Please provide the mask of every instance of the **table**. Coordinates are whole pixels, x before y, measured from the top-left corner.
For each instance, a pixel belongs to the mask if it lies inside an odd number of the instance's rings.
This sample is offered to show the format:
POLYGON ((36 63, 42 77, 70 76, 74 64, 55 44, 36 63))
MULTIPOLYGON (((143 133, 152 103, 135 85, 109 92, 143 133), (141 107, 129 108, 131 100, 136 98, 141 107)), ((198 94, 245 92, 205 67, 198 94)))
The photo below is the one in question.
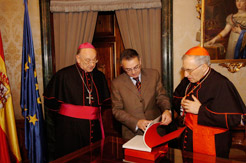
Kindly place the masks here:
MULTIPOLYGON (((106 137, 104 141, 100 141, 90 145, 82 148, 76 151, 66 155, 51 162, 52 163, 83 163, 92 162, 99 163, 97 162, 114 163, 119 163, 126 162, 124 159, 124 150, 122 149, 122 145, 127 141, 123 139, 122 138, 110 136, 111 137, 106 137)), ((156 160, 155 162, 161 163, 162 162, 169 163, 173 162, 178 163, 187 162, 196 163, 209 163, 213 162, 220 163, 231 163, 240 162, 238 161, 220 158, 217 158, 210 156, 202 154, 195 153, 184 151, 182 151, 178 149, 169 148, 168 152, 156 160)), ((152 161, 142 160, 138 162, 150 162, 152 161)))

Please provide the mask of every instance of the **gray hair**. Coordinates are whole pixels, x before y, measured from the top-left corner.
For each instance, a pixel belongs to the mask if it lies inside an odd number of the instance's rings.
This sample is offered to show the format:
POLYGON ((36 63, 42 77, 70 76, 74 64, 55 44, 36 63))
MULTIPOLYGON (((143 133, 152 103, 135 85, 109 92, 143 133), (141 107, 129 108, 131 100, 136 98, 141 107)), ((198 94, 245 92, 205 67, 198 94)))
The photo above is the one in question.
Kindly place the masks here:
POLYGON ((206 56, 192 55, 188 55, 184 54, 182 57, 182 60, 186 59, 188 57, 193 57, 195 61, 196 64, 197 62, 197 65, 208 64, 206 65, 210 66, 210 56, 206 56))

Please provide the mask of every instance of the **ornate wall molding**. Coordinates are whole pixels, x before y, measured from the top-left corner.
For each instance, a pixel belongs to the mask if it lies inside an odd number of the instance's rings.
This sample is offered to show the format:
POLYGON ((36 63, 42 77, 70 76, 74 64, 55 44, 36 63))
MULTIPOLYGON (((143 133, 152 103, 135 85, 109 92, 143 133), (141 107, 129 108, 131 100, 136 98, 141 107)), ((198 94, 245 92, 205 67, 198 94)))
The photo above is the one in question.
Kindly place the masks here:
POLYGON ((239 71, 240 69, 241 68, 246 66, 246 62, 235 62, 233 63, 220 63, 219 65, 228 69, 229 72, 234 73, 239 71))

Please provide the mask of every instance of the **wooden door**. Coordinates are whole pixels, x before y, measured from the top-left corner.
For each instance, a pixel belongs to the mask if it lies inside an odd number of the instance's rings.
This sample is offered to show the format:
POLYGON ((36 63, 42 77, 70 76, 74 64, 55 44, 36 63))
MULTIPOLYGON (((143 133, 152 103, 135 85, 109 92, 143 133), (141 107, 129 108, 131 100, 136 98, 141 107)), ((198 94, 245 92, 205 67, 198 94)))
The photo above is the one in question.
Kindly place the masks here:
MULTIPOLYGON (((95 47, 97 51, 98 55, 97 54, 98 58, 97 68, 104 73, 108 83, 108 85, 111 91, 111 81, 120 74, 121 70, 120 63, 120 54, 124 49, 123 42, 120 33, 118 25, 115 14, 114 12, 99 12, 98 15, 93 41, 92 43, 95 47)), ((115 120, 112 114, 111 103, 107 106, 103 106, 102 113, 103 122, 106 135, 120 136, 121 130, 121 126, 119 122, 115 120)))
POLYGON ((119 29, 115 14, 114 12, 100 12, 99 11, 93 40, 93 44, 97 50, 99 63, 98 61, 97 68, 100 70, 104 73, 108 82, 110 88, 111 80, 112 80, 120 74, 120 61, 119 63, 120 54, 124 49, 123 41, 122 40, 119 29))

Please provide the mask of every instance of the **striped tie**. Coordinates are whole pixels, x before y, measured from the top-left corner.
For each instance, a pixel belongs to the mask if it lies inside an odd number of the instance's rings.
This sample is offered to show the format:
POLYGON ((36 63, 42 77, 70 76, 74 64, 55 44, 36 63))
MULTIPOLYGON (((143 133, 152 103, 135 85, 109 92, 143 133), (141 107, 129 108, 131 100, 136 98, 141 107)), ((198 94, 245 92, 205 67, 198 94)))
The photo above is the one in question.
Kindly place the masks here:
POLYGON ((141 82, 139 81, 139 77, 135 78, 133 78, 136 82, 136 86, 138 90, 138 91, 141 95, 141 82))

